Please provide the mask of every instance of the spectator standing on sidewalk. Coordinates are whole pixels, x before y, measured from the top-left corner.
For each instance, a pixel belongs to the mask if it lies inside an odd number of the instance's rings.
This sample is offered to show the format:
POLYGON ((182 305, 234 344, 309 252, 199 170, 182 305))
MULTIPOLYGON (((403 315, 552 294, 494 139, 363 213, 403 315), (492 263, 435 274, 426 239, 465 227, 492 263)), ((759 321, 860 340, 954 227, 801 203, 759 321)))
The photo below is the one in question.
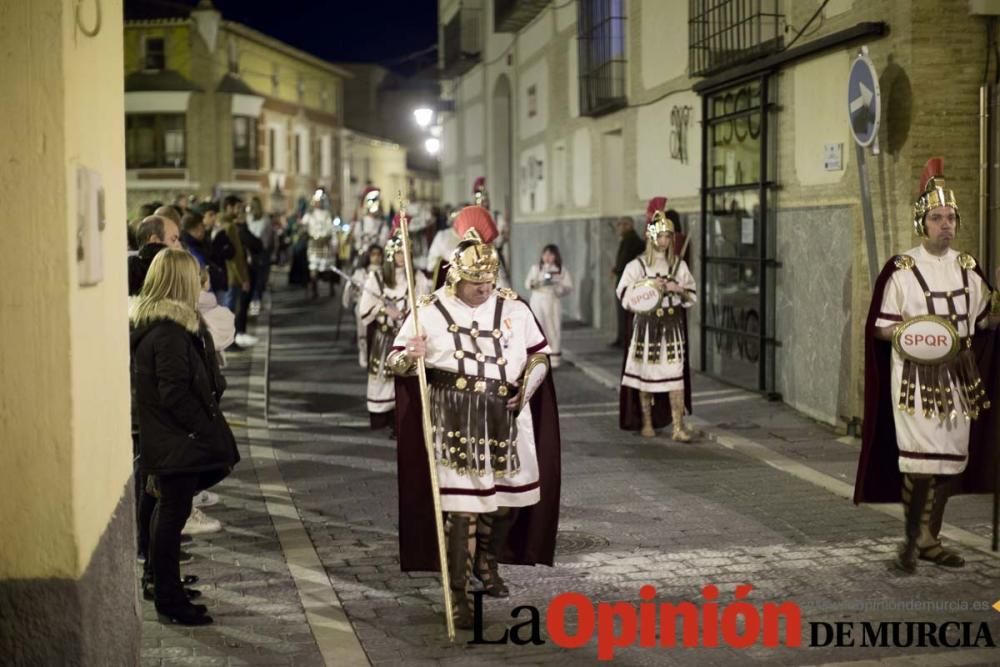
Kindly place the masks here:
POLYGON ((383 249, 377 245, 372 245, 361 261, 361 265, 352 273, 350 281, 344 288, 342 298, 342 306, 346 309, 350 309, 355 316, 357 344, 359 357, 359 365, 363 368, 367 367, 368 359, 367 326, 362 320, 360 308, 360 299, 363 288, 371 273, 381 271, 383 264, 383 249))
POLYGON ((696 283, 686 263, 674 250, 674 237, 678 229, 665 213, 666 197, 654 197, 647 206, 646 251, 627 264, 616 290, 621 304, 634 312, 630 342, 626 349, 620 393, 620 428, 627 430, 641 429, 642 437, 655 437, 655 428, 673 424, 672 439, 679 442, 690 442, 695 435, 684 427, 683 419, 690 406, 690 371, 688 353, 686 310, 696 303, 696 283), (652 308, 638 308, 634 297, 640 293, 651 297, 652 308), (665 415, 667 404, 669 399, 669 413, 665 415))
POLYGON ((561 255, 557 244, 548 244, 542 251, 539 263, 531 266, 524 286, 531 291, 529 304, 540 324, 551 349, 550 362, 552 368, 558 367, 561 361, 561 323, 562 319, 561 298, 570 292, 573 286, 572 277, 569 271, 563 267, 561 255))
POLYGON ((254 196, 247 208, 247 227, 250 232, 260 243, 260 249, 251 253, 251 271, 252 277, 251 298, 249 308, 249 316, 254 317, 260 313, 261 298, 268 282, 270 271, 272 252, 274 244, 274 232, 270 216, 264 214, 263 206, 259 197, 254 196))
MULTIPOLYGON (((611 272, 614 286, 618 286, 627 264, 640 255, 646 246, 635 231, 632 218, 625 216, 619 219, 617 229, 620 240, 616 257, 616 262, 611 272)), ((617 347, 625 347, 630 332, 626 331, 626 312, 619 299, 617 305, 617 336, 610 346, 617 347)))
POLYGON ((223 304, 235 313, 236 321, 236 345, 241 348, 253 346, 258 342, 257 338, 246 333, 251 285, 251 279, 248 258, 247 237, 253 238, 246 226, 243 201, 238 196, 229 195, 223 201, 222 227, 234 249, 234 256, 226 262, 227 278, 229 285, 223 304))
POLYGON ((204 625, 213 622, 204 606, 192 604, 181 582, 179 563, 181 531, 190 514, 194 494, 223 480, 239 460, 235 439, 218 405, 226 385, 215 361, 214 342, 198 317, 197 304, 201 289, 197 261, 184 250, 165 249, 154 258, 139 297, 130 305, 132 378, 140 432, 140 471, 150 476, 149 489, 158 499, 152 522, 149 557, 153 580, 154 603, 162 621, 187 625, 204 625))
POLYGON ((128 257, 128 288, 130 296, 138 294, 141 289, 150 265, 156 255, 165 248, 182 249, 180 238, 180 228, 171 220, 160 216, 152 215, 143 219, 136 230, 136 237, 139 247, 137 254, 128 257))
POLYGON ((218 303, 224 304, 229 285, 228 280, 226 263, 235 256, 235 249, 228 236, 219 223, 219 208, 217 202, 207 202, 200 204, 194 211, 201 214, 206 231, 207 253, 207 267, 209 271, 211 290, 215 293, 218 303))

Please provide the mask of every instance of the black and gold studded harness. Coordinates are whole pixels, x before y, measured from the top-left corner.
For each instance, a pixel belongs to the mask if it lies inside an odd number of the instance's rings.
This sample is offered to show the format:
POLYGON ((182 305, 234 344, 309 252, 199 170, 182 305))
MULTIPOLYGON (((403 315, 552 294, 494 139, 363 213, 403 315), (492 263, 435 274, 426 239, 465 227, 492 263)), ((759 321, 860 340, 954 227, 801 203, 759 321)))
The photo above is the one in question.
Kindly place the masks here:
POLYGON ((926 418, 937 417, 939 421, 956 421, 959 408, 966 419, 976 419, 981 411, 990 408, 972 349, 972 340, 975 322, 971 307, 970 278, 970 267, 961 270, 963 285, 961 289, 943 292, 930 290, 927 281, 915 264, 904 267, 912 271, 925 297, 928 314, 945 318, 957 328, 960 317, 955 306, 956 300, 964 296, 966 309, 967 336, 961 339, 961 348, 959 354, 951 360, 935 365, 922 364, 904 358, 898 409, 914 415, 916 408, 916 386, 921 388, 921 409, 926 418), (936 313, 935 299, 944 299, 948 313, 936 313), (952 384, 956 388, 960 405, 955 405, 952 384))
MULTIPOLYGON (((682 359, 686 337, 685 335, 683 313, 680 307, 669 306, 665 308, 661 306, 647 313, 637 313, 634 318, 633 328, 635 340, 634 359, 641 362, 659 363, 664 356, 667 363, 674 363, 682 359)), ((673 276, 663 276, 657 272, 651 276, 648 267, 640 256, 638 260, 643 270, 644 278, 664 278, 673 279, 673 276)))
MULTIPOLYGON (((380 376, 386 381, 393 381, 394 373, 387 363, 387 357, 392 350, 392 346, 401 325, 401 321, 397 321, 384 312, 380 312, 373 323, 374 329, 368 359, 368 371, 370 376, 380 376)), ((405 314, 407 310, 405 297, 394 298, 385 294, 384 280, 381 274, 377 270, 374 274, 384 302, 390 302, 405 314)))
POLYGON ((427 374, 430 391, 431 417, 435 433, 436 456, 438 461, 462 474, 493 474, 496 478, 512 475, 521 468, 517 450, 517 433, 516 416, 505 404, 516 392, 516 387, 507 380, 507 361, 503 354, 501 324, 505 299, 498 295, 491 329, 481 329, 478 322, 473 321, 470 327, 459 326, 440 300, 433 303, 445 320, 452 335, 455 349, 453 355, 458 365, 458 372, 429 368, 427 374), (478 338, 493 338, 494 355, 489 355, 481 351, 478 344, 478 338), (487 365, 496 366, 500 379, 488 379, 485 372, 487 365))

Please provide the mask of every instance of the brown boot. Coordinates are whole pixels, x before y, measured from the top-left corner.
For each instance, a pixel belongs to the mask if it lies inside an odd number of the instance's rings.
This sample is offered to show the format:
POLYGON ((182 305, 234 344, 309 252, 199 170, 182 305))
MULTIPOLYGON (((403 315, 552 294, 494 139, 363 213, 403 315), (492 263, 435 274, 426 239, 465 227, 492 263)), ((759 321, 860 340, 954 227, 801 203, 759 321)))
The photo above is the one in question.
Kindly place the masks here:
POLYGON ((474 549, 476 532, 476 515, 448 512, 445 520, 446 545, 452 618, 457 629, 473 629, 474 617, 473 603, 468 591, 469 578, 472 570, 472 549, 474 549))
POLYGON ((673 429, 672 434, 672 440, 679 442, 692 442, 692 434, 685 429, 683 421, 685 412, 684 398, 683 391, 672 391, 669 394, 671 408, 673 429))
POLYGON ((505 598, 509 596, 509 590, 499 573, 498 562, 505 546, 514 517, 514 510, 510 508, 499 508, 496 512, 478 515, 477 520, 477 541, 474 562, 474 572, 483 585, 483 590, 492 597, 505 598))
POLYGON ((640 433, 641 437, 650 438, 655 437, 656 433, 653 427, 652 418, 652 410, 653 398, 652 394, 640 391, 639 397, 642 419, 642 427, 640 433))

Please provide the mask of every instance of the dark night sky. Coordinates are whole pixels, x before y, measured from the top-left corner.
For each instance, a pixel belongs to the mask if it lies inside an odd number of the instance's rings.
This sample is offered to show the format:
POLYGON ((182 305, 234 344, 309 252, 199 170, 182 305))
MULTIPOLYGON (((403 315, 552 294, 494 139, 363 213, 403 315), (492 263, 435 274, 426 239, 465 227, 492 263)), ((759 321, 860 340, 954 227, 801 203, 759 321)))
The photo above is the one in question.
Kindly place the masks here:
MULTIPOLYGON (((433 46, 437 39, 437 0, 212 0, 225 19, 242 23, 328 61, 381 63, 390 66, 402 56, 433 46)), ((179 12, 188 12, 197 4, 197 0, 125 0, 125 18, 175 15, 179 12)))

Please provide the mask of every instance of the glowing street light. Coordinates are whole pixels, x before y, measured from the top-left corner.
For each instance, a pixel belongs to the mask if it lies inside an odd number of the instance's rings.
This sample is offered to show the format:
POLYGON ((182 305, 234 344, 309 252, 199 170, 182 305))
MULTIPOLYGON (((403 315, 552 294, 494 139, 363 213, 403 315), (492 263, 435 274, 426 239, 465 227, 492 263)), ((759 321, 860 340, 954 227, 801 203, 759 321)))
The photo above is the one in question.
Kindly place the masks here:
POLYGON ((443 129, 441 125, 434 125, 429 128, 430 136, 437 138, 441 138, 443 133, 443 129))
POLYGON ((441 146, 441 142, 439 138, 434 137, 430 137, 425 140, 424 146, 428 153, 432 155, 436 155, 439 153, 441 146))
POLYGON ((417 123, 421 128, 425 128, 429 126, 433 118, 434 110, 425 106, 414 110, 413 113, 417 123))

